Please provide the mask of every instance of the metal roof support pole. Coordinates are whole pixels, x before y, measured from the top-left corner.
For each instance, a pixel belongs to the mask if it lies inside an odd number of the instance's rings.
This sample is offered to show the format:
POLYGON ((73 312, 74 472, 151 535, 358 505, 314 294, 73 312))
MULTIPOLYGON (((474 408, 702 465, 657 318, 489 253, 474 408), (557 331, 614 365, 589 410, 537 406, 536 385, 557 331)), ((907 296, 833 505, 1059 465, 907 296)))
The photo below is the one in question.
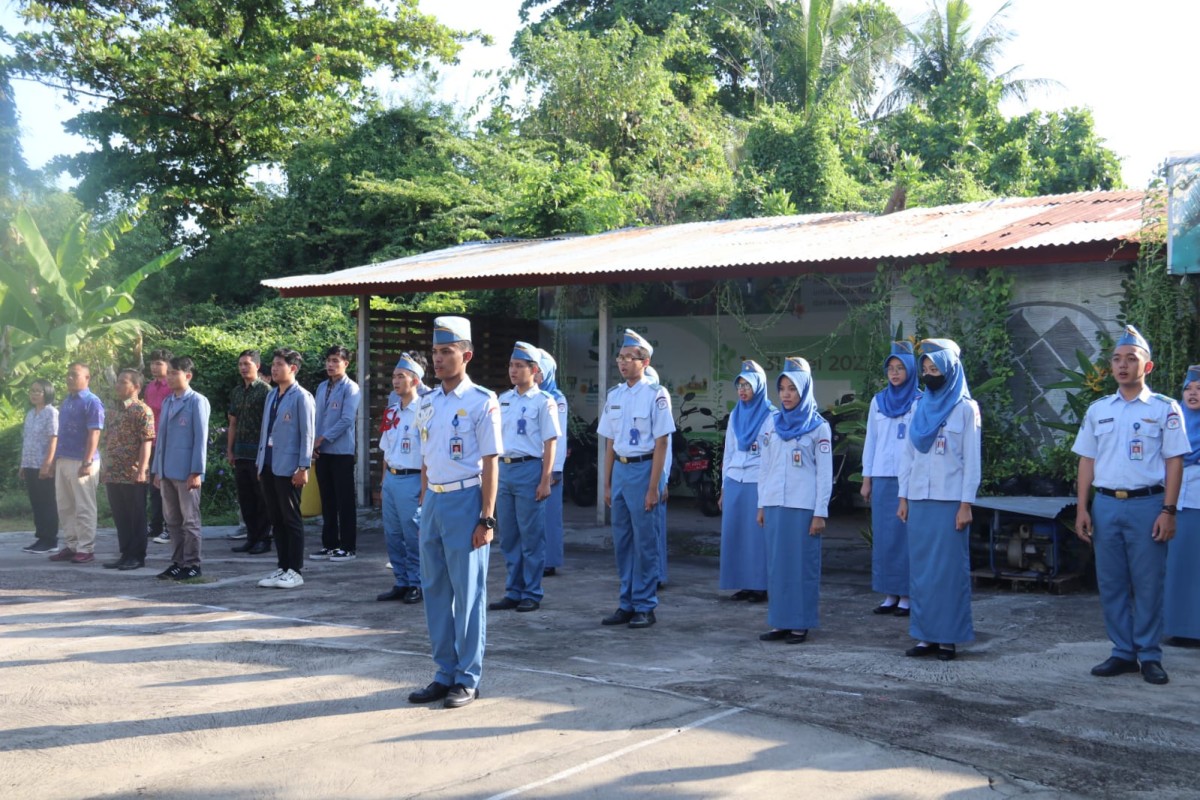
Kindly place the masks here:
POLYGON ((363 508, 371 505, 370 482, 370 435, 369 419, 370 407, 369 346, 369 317, 370 295, 359 295, 357 313, 357 380, 361 392, 357 418, 357 457, 355 463, 355 477, 358 487, 358 505, 363 508))
MULTIPOLYGON (((598 294, 598 337, 597 341, 598 363, 597 384, 598 388, 597 399, 597 417, 604 413, 607 391, 607 377, 609 346, 608 338, 610 326, 607 287, 602 285, 598 294)), ((601 526, 606 524, 607 505, 604 501, 606 454, 606 439, 598 434, 597 441, 599 445, 597 452, 597 484, 596 523, 601 526)))

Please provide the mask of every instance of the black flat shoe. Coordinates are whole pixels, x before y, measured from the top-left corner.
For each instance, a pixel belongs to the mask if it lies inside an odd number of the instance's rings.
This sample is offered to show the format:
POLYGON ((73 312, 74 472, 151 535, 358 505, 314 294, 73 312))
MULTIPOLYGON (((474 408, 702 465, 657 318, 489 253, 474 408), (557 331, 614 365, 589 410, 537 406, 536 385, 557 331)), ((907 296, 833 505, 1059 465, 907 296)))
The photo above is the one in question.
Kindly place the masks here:
POLYGON ((543 570, 543 577, 547 577, 556 576, 556 567, 545 567, 543 570))
POLYGON ((790 644, 797 644, 804 643, 807 639, 808 630, 802 631, 793 631, 789 633, 785 640, 785 643, 790 644))
POLYGON ((896 604, 886 605, 881 604, 876 606, 872 611, 873 614, 880 615, 890 615, 895 613, 898 607, 896 604))
POLYGON ((752 591, 747 599, 747 602, 754 604, 762 603, 768 601, 768 596, 766 591, 752 591))
POLYGON ((901 617, 909 617, 911 613, 911 608, 907 607, 903 607, 897 606, 894 612, 894 616, 901 617))
POLYGON ((123 557, 110 561, 102 563, 103 569, 119 569, 127 560, 123 557))
POLYGON ((377 595, 376 600, 381 602, 388 601, 396 601, 403 600, 408 587, 397 587, 393 586, 389 591, 377 595))
POLYGON ((251 551, 254 546, 255 545, 249 542, 244 542, 244 543, 231 547, 231 551, 237 553, 247 553, 251 551))
POLYGON ((910 657, 922 657, 932 655, 937 653, 939 649, 936 644, 919 644, 910 648, 905 651, 905 656, 910 657))
POLYGON ((739 590, 729 597, 730 601, 747 601, 753 593, 751 590, 739 590))
POLYGON ((1177 636, 1173 636, 1164 640, 1163 644, 1173 647, 1184 648, 1200 648, 1200 639, 1188 637, 1177 636))
POLYGON ((956 649, 955 645, 951 644, 949 645, 942 645, 938 647, 937 658, 941 661, 953 661, 956 657, 956 649))
POLYGON ((121 564, 116 568, 120 571, 130 571, 142 568, 145 566, 144 560, 138 559, 129 559, 121 564))
POLYGON ((1091 669, 1091 674, 1100 677, 1110 677, 1139 671, 1139 667, 1136 661, 1124 659, 1113 656, 1101 663, 1091 669))
POLYGON ((409 702, 415 704, 422 704, 445 699, 450 692, 451 686, 434 681, 427 685, 424 689, 412 692, 408 697, 409 702))
POLYGON ((778 641, 786 639, 790 636, 790 631, 783 629, 775 629, 759 635, 759 640, 764 641, 778 641))

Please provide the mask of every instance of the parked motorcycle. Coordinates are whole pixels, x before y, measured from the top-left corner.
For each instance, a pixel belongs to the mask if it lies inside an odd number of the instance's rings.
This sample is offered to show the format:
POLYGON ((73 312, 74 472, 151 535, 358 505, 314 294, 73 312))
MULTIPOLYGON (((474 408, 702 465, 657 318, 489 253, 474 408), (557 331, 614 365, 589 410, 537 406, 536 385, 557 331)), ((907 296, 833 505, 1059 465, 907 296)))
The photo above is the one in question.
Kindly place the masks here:
MULTIPOLYGON (((694 400, 695 394, 690 392, 684 395, 680 408, 676 434, 673 438, 675 465, 679 466, 683 481, 691 491, 702 514, 706 516, 716 516, 720 514, 721 460, 718 444, 704 438, 686 436, 694 428, 682 424, 687 417, 696 414, 711 418, 713 414, 710 408, 693 406, 688 408, 686 404, 694 400), (677 442, 682 442, 682 447, 677 446, 677 442)), ((716 421, 703 427, 720 431, 720 423, 716 421)))
POLYGON ((831 427, 833 458, 833 483, 830 504, 831 511, 849 511, 853 509, 862 484, 862 447, 865 436, 865 425, 864 416, 870 404, 857 401, 853 392, 842 396, 837 404, 831 406, 822 412, 831 427))

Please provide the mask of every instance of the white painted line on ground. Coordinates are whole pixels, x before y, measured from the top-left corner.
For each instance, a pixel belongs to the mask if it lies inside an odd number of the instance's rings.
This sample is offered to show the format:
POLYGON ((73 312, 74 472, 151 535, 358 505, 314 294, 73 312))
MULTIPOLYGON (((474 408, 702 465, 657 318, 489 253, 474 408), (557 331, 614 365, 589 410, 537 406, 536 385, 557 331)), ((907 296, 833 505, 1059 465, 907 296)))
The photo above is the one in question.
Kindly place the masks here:
POLYGON ((633 744, 534 782, 491 796, 486 800, 504 800, 543 786, 561 781, 592 768, 617 759, 636 751, 656 744, 689 731, 709 724, 729 716, 742 712, 743 708, 730 708, 639 743, 633 744))
POLYGON ((571 656, 570 660, 593 664, 631 669, 650 672, 673 673, 677 671, 669 668, 655 667, 637 664, 630 664, 619 662, 609 662, 578 656, 571 656))

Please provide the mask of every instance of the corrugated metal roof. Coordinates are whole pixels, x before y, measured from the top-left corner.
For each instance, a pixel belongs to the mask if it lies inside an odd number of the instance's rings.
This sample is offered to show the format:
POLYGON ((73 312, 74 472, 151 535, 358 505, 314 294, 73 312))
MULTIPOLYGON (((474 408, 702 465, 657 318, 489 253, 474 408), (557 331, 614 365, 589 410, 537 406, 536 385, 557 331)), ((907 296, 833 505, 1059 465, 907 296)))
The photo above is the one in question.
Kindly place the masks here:
POLYGON ((855 212, 732 220, 625 229, 593 235, 474 243, 321 275, 296 276, 262 281, 284 295, 397 294, 441 288, 487 288, 585 283, 625 282, 640 279, 715 278, 803 271, 870 270, 878 261, 948 259, 956 266, 998 266, 1136 257, 1145 193, 1138 191, 1080 193, 1030 198, 1012 198, 930 208, 914 208, 882 217, 855 212))

